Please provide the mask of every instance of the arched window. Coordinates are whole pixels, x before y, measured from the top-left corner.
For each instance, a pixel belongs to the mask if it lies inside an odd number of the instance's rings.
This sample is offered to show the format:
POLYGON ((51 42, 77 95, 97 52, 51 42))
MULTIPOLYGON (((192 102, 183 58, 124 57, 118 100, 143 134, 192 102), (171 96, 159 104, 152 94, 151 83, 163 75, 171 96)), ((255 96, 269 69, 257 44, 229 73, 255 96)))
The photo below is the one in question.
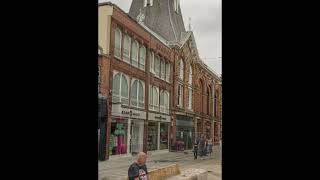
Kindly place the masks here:
POLYGON ((149 0, 144 0, 144 7, 146 7, 148 3, 149 0))
POLYGON ((131 38, 127 35, 125 35, 124 39, 123 54, 123 60, 129 63, 130 63, 130 59, 131 43, 131 38))
POLYGON ((183 89, 183 85, 179 84, 178 85, 178 97, 177 95, 178 101, 177 99, 178 105, 179 107, 183 107, 183 91, 184 93, 183 89))
POLYGON ((144 7, 149 6, 153 6, 153 0, 144 0, 144 7))
POLYGON ((131 87, 130 101, 132 106, 138 106, 138 97, 137 99, 138 95, 137 97, 138 89, 138 80, 135 80, 131 87))
POLYGON ((176 13, 179 13, 180 0, 174 0, 174 9, 176 13))
POLYGON ((199 93, 200 97, 200 105, 201 111, 199 112, 204 112, 203 103, 204 105, 203 101, 204 102, 203 100, 204 96, 204 87, 203 82, 201 79, 199 82, 200 87, 199 91, 200 89, 199 93))
POLYGON ((142 82, 140 81, 139 80, 138 89, 138 107, 143 108, 144 108, 144 86, 142 82))
POLYGON ((137 41, 134 41, 132 45, 132 65, 136 67, 138 67, 138 49, 139 45, 137 41))
POLYGON ((142 81, 138 80, 134 80, 131 87, 131 93, 130 97, 131 105, 137 107, 144 108, 144 88, 143 84, 144 84, 142 81))
POLYGON ((155 111, 159 111, 159 92, 158 88, 154 87, 153 88, 153 101, 154 109, 155 111))
POLYGON ((182 80, 184 80, 184 64, 182 60, 183 59, 180 59, 179 66, 179 78, 182 80))
POLYGON ((165 108, 164 99, 164 91, 162 91, 164 90, 160 91, 160 112, 164 112, 165 108))
POLYGON ((166 81, 169 82, 170 82, 170 63, 166 63, 166 81))
POLYGON ((155 56, 155 63, 154 61, 155 65, 154 64, 155 67, 155 75, 160 78, 160 60, 159 56, 155 56))
POLYGON ((115 41, 114 52, 114 56, 120 59, 121 57, 121 46, 122 38, 122 34, 120 30, 120 29, 117 28, 115 32, 115 41))
POLYGON ((211 89, 207 88, 207 113, 209 116, 210 112, 210 90, 211 89))
POLYGON ((142 46, 140 49, 140 61, 139 68, 143 70, 145 70, 145 64, 146 50, 145 46, 142 46))
POLYGON ((218 92, 216 91, 214 94, 214 108, 215 106, 214 111, 214 116, 216 117, 218 112, 217 111, 218 104, 217 103, 217 99, 218 101, 217 96, 218 92))
POLYGON ((165 62, 162 58, 161 63, 161 79, 165 80, 166 79, 165 75, 166 77, 165 70, 165 62))
POLYGON ((128 82, 126 76, 121 73, 117 73, 113 78, 113 84, 112 99, 114 103, 121 102, 123 104, 129 105, 128 104, 128 82))
POLYGON ((154 74, 155 73, 154 66, 154 52, 150 51, 150 72, 154 74))
POLYGON ((164 112, 168 114, 169 114, 169 93, 165 91, 164 94, 164 112))
POLYGON ((193 74, 192 67, 190 64, 189 73, 189 84, 192 85, 192 80, 193 74))
POLYGON ((192 93, 192 89, 190 88, 189 89, 188 103, 188 107, 191 111, 192 109, 192 97, 193 97, 192 93))

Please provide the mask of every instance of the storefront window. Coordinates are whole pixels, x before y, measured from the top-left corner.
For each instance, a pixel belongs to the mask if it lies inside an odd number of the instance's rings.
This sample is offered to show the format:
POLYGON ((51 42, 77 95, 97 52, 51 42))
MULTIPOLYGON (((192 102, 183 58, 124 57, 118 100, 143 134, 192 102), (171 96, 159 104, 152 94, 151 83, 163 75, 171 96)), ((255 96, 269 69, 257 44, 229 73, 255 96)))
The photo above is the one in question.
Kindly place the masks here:
POLYGON ((124 119, 113 119, 111 123, 111 127, 109 149, 109 154, 112 155, 126 154, 127 152, 127 132, 128 126, 127 124, 128 120, 124 119))
POLYGON ((158 123, 156 122, 149 122, 148 125, 148 146, 147 150, 150 151, 157 150, 158 148, 158 123))
POLYGON ((164 149, 168 149, 168 129, 169 123, 160 123, 160 150, 164 149))

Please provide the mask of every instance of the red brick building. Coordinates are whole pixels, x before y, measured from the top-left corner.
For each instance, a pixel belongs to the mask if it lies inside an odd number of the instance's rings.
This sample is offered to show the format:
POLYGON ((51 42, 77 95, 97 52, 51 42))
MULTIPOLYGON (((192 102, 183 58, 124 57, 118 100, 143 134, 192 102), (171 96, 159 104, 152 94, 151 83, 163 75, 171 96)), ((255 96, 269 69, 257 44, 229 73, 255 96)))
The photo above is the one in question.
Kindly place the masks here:
POLYGON ((152 22, 151 17, 147 12, 153 8, 165 8, 156 6, 161 4, 142 3, 138 13, 137 8, 142 1, 133 0, 129 15, 112 3, 105 3, 99 4, 99 56, 98 60, 99 66, 99 95, 108 98, 108 107, 106 125, 106 158, 131 155, 143 151, 166 151, 179 149, 178 144, 183 141, 183 149, 191 149, 196 134, 203 133, 210 137, 215 136, 215 144, 219 144, 220 139, 221 106, 221 87, 220 78, 216 75, 200 60, 192 32, 185 31, 181 15, 176 16, 176 21, 182 21, 175 29, 180 31, 167 34, 159 28, 155 31, 153 26, 147 23, 152 22), (176 38, 178 33, 182 36, 178 39, 176 38), (138 14, 135 19, 134 14, 138 14))

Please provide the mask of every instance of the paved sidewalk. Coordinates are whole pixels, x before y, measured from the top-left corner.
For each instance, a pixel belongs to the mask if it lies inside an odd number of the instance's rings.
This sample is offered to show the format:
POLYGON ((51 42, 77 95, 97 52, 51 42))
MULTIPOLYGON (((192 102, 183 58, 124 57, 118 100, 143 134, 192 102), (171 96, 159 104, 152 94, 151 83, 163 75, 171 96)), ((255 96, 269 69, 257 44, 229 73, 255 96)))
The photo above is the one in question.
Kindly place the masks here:
MULTIPOLYGON (((176 163, 179 165, 181 170, 189 168, 202 168, 208 170, 210 175, 215 175, 210 178, 211 180, 214 176, 216 178, 213 180, 221 180, 221 151, 219 147, 215 147, 212 155, 207 157, 203 160, 198 159, 196 160, 193 159, 193 152, 189 151, 185 153, 181 152, 170 152, 155 154, 148 155, 147 163, 148 171, 156 169, 170 165, 176 163)), ((112 180, 121 180, 127 176, 127 171, 130 164, 135 161, 136 157, 122 158, 112 159, 107 161, 99 162, 99 180, 105 180, 103 179, 112 180)))

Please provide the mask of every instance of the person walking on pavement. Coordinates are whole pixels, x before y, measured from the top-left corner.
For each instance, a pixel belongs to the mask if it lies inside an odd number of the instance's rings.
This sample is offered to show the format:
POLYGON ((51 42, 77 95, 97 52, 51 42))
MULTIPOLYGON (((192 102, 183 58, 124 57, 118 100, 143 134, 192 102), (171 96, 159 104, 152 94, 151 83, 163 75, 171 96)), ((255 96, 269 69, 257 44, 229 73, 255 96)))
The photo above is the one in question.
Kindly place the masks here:
POLYGON ((204 145, 205 143, 204 150, 204 156, 207 156, 208 150, 207 152, 208 143, 207 138, 208 137, 204 136, 204 143, 205 141, 204 145))
POLYGON ((200 141, 199 137, 197 137, 194 144, 194 159, 197 159, 198 153, 198 151, 199 139, 200 141))
POLYGON ((208 151, 209 155, 212 155, 212 151, 213 143, 212 138, 210 138, 207 140, 208 144, 208 151))
POLYGON ((143 152, 139 152, 137 156, 137 161, 130 165, 129 169, 128 170, 128 174, 129 180, 148 180, 148 173, 146 163, 147 155, 143 152))
POLYGON ((204 155, 205 144, 205 140, 203 135, 202 134, 199 142, 199 151, 200 159, 203 160, 203 158, 202 158, 204 155))

